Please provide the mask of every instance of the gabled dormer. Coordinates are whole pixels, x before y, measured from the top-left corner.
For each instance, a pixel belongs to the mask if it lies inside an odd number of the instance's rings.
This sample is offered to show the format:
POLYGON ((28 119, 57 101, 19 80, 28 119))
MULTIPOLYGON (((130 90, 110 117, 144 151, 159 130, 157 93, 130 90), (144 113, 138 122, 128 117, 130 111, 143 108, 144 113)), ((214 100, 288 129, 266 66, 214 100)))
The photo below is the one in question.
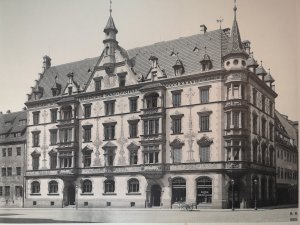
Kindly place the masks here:
POLYGON ((163 78, 167 77, 163 69, 161 69, 158 62, 158 58, 156 56, 152 55, 151 55, 149 59, 149 60, 151 63, 151 67, 144 80, 147 81, 153 81, 163 78))
POLYGON ((173 66, 175 76, 179 76, 183 74, 184 74, 185 71, 184 66, 182 62, 179 58, 177 54, 177 58, 178 57, 174 65, 173 66))
POLYGON ((205 48, 205 54, 203 56, 202 60, 200 62, 202 71, 208 71, 212 69, 212 62, 209 56, 206 51, 206 46, 205 48))
POLYGON ((39 86, 39 81, 37 80, 35 80, 35 87, 32 87, 32 94, 33 100, 39 100, 43 95, 43 91, 44 91, 43 87, 39 86))
POLYGON ((62 89, 62 85, 59 83, 58 82, 58 78, 56 75, 55 80, 55 81, 51 89, 52 93, 53 96, 57 96, 61 94, 62 89))
POLYGON ((68 82, 64 90, 63 95, 71 95, 76 94, 80 92, 80 88, 78 84, 74 80, 74 74, 75 73, 71 72, 67 74, 68 80, 68 82))

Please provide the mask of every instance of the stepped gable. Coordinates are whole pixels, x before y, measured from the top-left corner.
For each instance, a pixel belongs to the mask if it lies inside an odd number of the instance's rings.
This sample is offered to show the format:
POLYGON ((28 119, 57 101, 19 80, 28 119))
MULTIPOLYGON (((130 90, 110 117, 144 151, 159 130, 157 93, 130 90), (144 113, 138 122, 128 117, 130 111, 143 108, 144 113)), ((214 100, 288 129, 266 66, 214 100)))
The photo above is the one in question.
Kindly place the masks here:
MULTIPOLYGON (((207 32, 204 34, 198 34, 186 37, 168 41, 165 41, 142 47, 135 48, 128 51, 124 50, 124 55, 129 58, 134 70, 137 74, 141 74, 145 77, 151 67, 151 63, 149 60, 150 56, 154 54, 157 56, 159 66, 166 73, 167 77, 174 77, 174 69, 173 69, 175 57, 171 54, 174 50, 178 53, 183 64, 184 64, 185 74, 191 74, 201 72, 201 64, 198 62, 202 59, 204 52, 204 46, 207 46, 207 54, 209 55, 213 65, 213 70, 223 69, 222 61, 222 57, 227 48, 228 41, 228 37, 222 30, 218 29, 213 31, 207 32), (196 52, 192 50, 197 46, 200 50, 196 52)), ((80 90, 84 90, 85 87, 91 75, 91 72, 99 60, 99 56, 94 58, 90 58, 75 62, 54 66, 52 66, 45 71, 39 82, 40 87, 44 88, 44 93, 40 100, 44 99, 48 99, 53 97, 51 89, 56 82, 55 78, 57 75, 57 82, 62 85, 62 90, 67 84, 68 80, 67 73, 74 72, 74 80, 80 85, 80 90)))

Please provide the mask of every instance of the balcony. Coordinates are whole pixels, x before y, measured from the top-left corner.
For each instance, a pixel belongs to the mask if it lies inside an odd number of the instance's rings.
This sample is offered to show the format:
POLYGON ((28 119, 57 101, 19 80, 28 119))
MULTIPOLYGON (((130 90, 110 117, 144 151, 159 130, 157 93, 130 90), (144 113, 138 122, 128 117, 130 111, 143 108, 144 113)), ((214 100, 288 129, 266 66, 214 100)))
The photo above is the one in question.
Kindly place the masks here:
POLYGON ((165 165, 161 164, 146 164, 141 166, 141 174, 147 178, 150 179, 156 179, 161 178, 164 174, 166 170, 165 165))
POLYGON ((248 102, 246 100, 240 99, 230 99, 232 100, 227 100, 225 103, 224 109, 226 110, 232 108, 239 107, 239 108, 241 107, 248 108, 248 102))
POLYGON ((46 176, 44 177, 51 176, 64 176, 62 177, 69 176, 73 176, 77 174, 77 169, 75 168, 58 168, 60 169, 48 170, 42 170, 26 171, 25 177, 33 177, 37 176, 41 177, 46 176))
POLYGON ((58 120, 57 128, 58 126, 58 128, 67 127, 71 127, 78 126, 79 124, 78 119, 76 118, 70 118, 72 119, 68 119, 58 120))
POLYGON ((167 168, 171 171, 190 171, 207 170, 217 170, 224 169, 225 167, 225 163, 223 162, 199 162, 195 163, 189 163, 173 164, 169 165, 169 168, 167 168))
POLYGON ((148 141, 161 141, 165 140, 165 135, 161 133, 157 133, 159 134, 152 134, 144 135, 140 135, 141 139, 141 142, 145 142, 144 143, 148 141))
POLYGON ((148 108, 142 109, 140 110, 144 113, 140 116, 142 117, 143 116, 149 116, 158 114, 162 114, 165 113, 165 108, 161 107, 157 107, 153 108, 148 108))
POLYGON ((234 136, 238 135, 245 136, 249 135, 250 132, 246 129, 242 128, 237 128, 231 127, 233 128, 226 128, 225 131, 225 135, 224 135, 226 139, 226 136, 234 136))
POLYGON ((58 147, 57 148, 58 150, 62 150, 71 149, 71 150, 78 147, 78 143, 73 141, 71 142, 61 142, 57 143, 58 147))

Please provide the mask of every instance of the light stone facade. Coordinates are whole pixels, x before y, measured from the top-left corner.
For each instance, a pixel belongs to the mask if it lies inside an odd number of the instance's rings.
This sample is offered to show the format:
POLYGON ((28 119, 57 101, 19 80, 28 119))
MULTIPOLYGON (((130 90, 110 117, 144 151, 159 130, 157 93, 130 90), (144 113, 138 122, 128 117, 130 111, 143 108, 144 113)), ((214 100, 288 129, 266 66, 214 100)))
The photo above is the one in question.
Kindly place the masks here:
POLYGON ((25 207, 65 207, 71 205, 82 207, 161 207, 165 208, 178 207, 183 202, 197 205, 197 207, 220 208, 231 207, 233 198, 235 208, 253 207, 256 198, 258 205, 272 204, 275 200, 275 195, 274 110, 276 94, 270 80, 263 77, 272 76, 266 73, 261 65, 259 68, 250 52, 249 42, 242 44, 235 14, 231 35, 227 34, 225 30, 219 30, 188 38, 132 50, 128 52, 119 46, 116 37, 117 31, 111 14, 105 28, 104 50, 98 59, 51 67, 49 56, 44 56, 44 70, 28 98, 26 104, 28 108, 28 121, 26 189, 25 207), (193 38, 197 38, 203 48, 182 49, 193 38), (179 53, 174 53, 169 46, 173 46, 179 53), (168 53, 163 52, 165 47, 169 47, 168 53), (188 51, 187 56, 182 58, 184 51, 188 51))

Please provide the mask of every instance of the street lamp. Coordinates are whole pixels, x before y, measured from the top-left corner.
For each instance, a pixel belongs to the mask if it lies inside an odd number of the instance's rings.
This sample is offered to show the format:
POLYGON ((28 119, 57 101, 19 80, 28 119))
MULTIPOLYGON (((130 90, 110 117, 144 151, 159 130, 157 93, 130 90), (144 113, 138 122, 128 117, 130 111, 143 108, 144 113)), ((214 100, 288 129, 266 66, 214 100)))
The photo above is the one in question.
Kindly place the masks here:
POLYGON ((76 210, 78 210, 78 185, 76 185, 75 188, 76 189, 75 192, 76 200, 75 198, 76 206, 76 210))
POLYGON ((255 200, 254 198, 255 203, 254 201, 255 205, 254 209, 257 210, 257 185, 258 181, 255 177, 254 182, 255 188, 254 192, 255 191, 254 196, 255 200))
POLYGON ((232 188, 232 211, 234 211, 234 181, 232 178, 231 182, 232 188))

